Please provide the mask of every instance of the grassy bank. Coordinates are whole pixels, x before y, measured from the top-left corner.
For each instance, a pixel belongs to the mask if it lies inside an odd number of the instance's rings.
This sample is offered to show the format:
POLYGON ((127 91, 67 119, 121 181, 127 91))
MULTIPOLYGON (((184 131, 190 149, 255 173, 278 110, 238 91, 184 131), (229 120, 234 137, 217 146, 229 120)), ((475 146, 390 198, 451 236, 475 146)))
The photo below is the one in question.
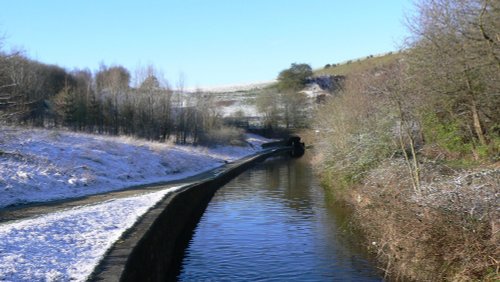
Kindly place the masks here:
POLYGON ((314 75, 333 75, 337 76, 339 75, 346 76, 355 73, 357 73, 371 69, 382 67, 395 61, 402 58, 402 54, 398 52, 389 52, 389 53, 381 55, 374 56, 370 55, 366 57, 339 63, 330 64, 321 69, 315 70, 314 75))
POLYGON ((406 41, 404 50, 395 57, 377 57, 326 68, 322 72, 345 75, 344 86, 320 107, 315 118, 315 126, 318 136, 315 165, 337 200, 353 206, 355 223, 366 235, 366 246, 375 253, 388 278, 398 281, 500 281, 500 237, 498 233, 500 224, 500 114, 498 110, 500 103, 500 71, 499 42, 489 40, 500 37, 499 29, 500 5, 498 1, 437 1, 417 1, 414 15, 408 22, 411 35, 406 41))
MULTIPOLYGON (((474 139, 469 143, 459 140, 457 148, 446 145, 458 139, 456 132, 448 132, 442 137, 427 128, 423 128, 416 113, 412 121, 405 120, 411 113, 400 114, 392 96, 385 96, 387 77, 383 72, 354 74, 347 78, 345 90, 323 105, 316 117, 315 156, 313 161, 325 185, 338 202, 352 206, 353 212, 353 225, 366 235, 365 246, 375 254, 388 279, 396 281, 498 281, 500 264, 499 206, 500 182, 500 164, 496 158, 496 142, 490 141, 491 153, 482 158, 474 150, 466 151, 461 148, 474 148, 474 139), (382 89, 375 94, 373 88, 382 89)), ((397 100, 411 104, 411 100, 397 100)))
POLYGON ((453 169, 443 164, 427 163, 423 168, 429 177, 423 181, 424 193, 417 198, 411 188, 411 180, 404 174, 404 162, 400 159, 389 159, 384 161, 376 168, 369 171, 363 181, 348 187, 339 187, 339 183, 323 174, 326 186, 334 196, 335 200, 353 207, 353 222, 365 235, 367 248, 375 254, 381 267, 389 280, 400 281, 499 281, 498 263, 500 239, 498 232, 499 227, 498 200, 500 170, 498 166, 491 165, 459 170, 453 169))

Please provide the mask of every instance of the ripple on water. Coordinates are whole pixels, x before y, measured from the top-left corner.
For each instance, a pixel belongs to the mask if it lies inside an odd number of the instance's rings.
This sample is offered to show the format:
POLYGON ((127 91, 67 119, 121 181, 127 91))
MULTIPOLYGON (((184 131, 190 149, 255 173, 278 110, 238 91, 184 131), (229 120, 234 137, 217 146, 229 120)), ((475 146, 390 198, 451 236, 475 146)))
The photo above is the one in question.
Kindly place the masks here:
POLYGON ((180 281, 292 281, 382 281, 375 268, 368 262, 361 253, 357 252, 342 240, 337 223, 338 216, 325 202, 323 191, 314 178, 310 168, 305 162, 276 159, 262 164, 236 178, 218 191, 207 208, 186 251, 179 277, 180 281))

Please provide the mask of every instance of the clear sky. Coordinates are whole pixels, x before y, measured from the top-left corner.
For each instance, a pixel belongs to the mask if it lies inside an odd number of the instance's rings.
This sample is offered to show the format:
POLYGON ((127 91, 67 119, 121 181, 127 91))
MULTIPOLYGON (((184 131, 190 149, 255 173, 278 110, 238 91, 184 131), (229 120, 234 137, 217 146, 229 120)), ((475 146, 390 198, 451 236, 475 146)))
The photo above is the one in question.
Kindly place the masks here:
POLYGON ((81 68, 98 69, 100 62, 109 65, 121 65, 133 72, 137 67, 152 64, 163 72, 173 86, 182 72, 187 87, 204 87, 274 80, 279 72, 294 63, 308 63, 314 68, 351 59, 397 50, 407 33, 403 23, 405 14, 412 8, 411 0, 167 0, 160 1, 92 0, 0 0, 0 32, 6 35, 4 48, 22 48, 30 58, 46 63, 59 65, 68 69, 81 68))

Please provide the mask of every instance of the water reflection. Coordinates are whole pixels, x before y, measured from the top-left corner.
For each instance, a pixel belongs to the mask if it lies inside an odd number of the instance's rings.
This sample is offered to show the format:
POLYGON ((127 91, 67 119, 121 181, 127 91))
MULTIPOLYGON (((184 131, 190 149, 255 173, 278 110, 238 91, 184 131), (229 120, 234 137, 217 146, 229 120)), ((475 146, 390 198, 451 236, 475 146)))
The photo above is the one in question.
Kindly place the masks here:
POLYGON ((185 256, 179 280, 186 281, 212 280, 217 281, 291 281, 380 281, 381 279, 374 268, 360 253, 340 239, 341 229, 338 225, 338 215, 332 207, 325 199, 324 191, 318 184, 308 164, 303 160, 272 159, 241 175, 219 190, 212 200, 196 229, 185 256))

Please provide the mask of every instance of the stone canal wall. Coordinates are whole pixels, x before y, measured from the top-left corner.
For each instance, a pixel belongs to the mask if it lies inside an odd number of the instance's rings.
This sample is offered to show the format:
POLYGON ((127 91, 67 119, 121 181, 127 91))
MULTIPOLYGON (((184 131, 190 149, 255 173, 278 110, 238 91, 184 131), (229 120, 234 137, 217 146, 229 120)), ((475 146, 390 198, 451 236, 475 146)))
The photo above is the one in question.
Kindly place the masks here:
POLYGON ((89 280, 94 281, 171 281, 175 279, 179 271, 184 249, 187 245, 198 222, 212 197, 219 188, 244 171, 255 164, 264 160, 269 157, 290 152, 291 147, 284 147, 267 150, 255 156, 227 165, 225 169, 216 175, 192 184, 185 186, 178 190, 167 195, 132 227, 110 250, 98 266, 89 280))

